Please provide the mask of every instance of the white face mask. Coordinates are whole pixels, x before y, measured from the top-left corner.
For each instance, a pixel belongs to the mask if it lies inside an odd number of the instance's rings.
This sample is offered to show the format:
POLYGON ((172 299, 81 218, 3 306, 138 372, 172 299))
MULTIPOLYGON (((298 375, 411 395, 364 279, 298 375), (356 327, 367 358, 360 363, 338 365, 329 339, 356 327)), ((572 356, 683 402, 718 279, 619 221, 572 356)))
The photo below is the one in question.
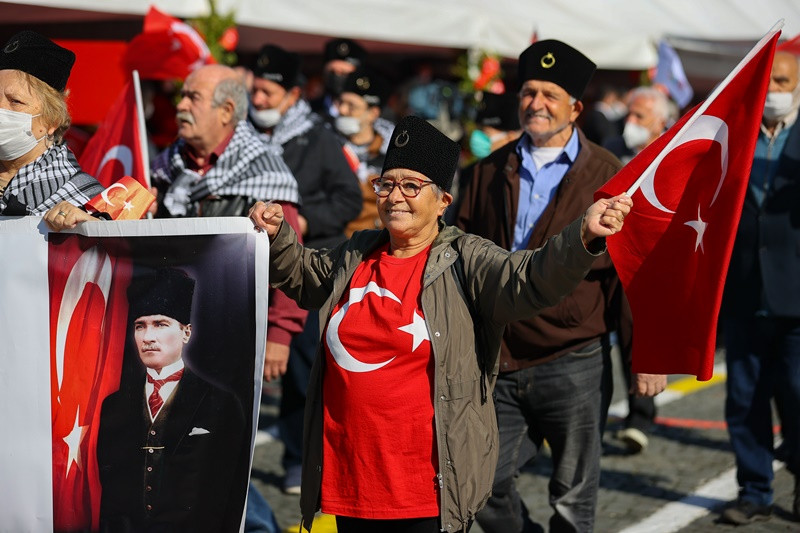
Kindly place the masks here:
POLYGON ((634 150, 646 144, 650 139, 651 135, 649 130, 641 125, 630 122, 626 122, 623 132, 623 138, 626 145, 629 149, 634 150))
POLYGON ((0 109, 0 160, 5 161, 12 161, 26 154, 35 148, 36 146, 46 136, 36 139, 32 131, 32 120, 36 115, 4 109, 0 109))
POLYGON ((357 134, 361 130, 361 126, 360 122, 356 117, 344 116, 338 116, 335 120, 335 125, 338 130, 345 136, 349 136, 357 134))
POLYGON ((793 96, 791 92, 777 92, 771 91, 767 93, 763 113, 763 117, 768 120, 777 120, 782 118, 789 114, 793 108, 793 96))
POLYGON ((278 124, 282 116, 280 110, 276 108, 260 110, 256 110, 255 108, 251 108, 250 116, 256 126, 263 129, 271 128, 278 124))

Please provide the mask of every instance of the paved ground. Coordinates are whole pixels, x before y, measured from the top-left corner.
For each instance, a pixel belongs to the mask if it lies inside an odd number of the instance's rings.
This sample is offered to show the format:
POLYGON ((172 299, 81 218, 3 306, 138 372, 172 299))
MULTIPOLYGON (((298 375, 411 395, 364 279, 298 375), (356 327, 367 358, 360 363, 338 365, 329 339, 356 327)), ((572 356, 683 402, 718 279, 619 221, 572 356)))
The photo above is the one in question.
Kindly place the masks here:
MULTIPOLYGON (((643 454, 629 456, 612 436, 620 424, 619 419, 611 418, 606 435, 596 521, 596 532, 653 533, 679 532, 752 533, 800 531, 800 523, 792 521, 790 514, 794 485, 794 477, 776 462, 775 499, 776 506, 772 520, 738 528, 716 523, 720 507, 736 495, 734 461, 723 424, 724 376, 718 376, 706 387, 684 376, 673 376, 670 380, 671 396, 665 394, 661 401, 668 402, 659 407, 660 422, 650 437, 650 445, 643 454)), ((254 482, 273 507, 280 526, 286 531, 296 531, 299 520, 299 497, 284 495, 280 490, 282 471, 280 459, 283 448, 279 440, 256 446, 253 473, 254 482)), ((547 499, 547 482, 551 466, 549 458, 545 453, 527 465, 518 481, 521 493, 534 519, 545 525, 550 515, 547 499)), ((275 421, 280 386, 266 386, 263 397, 261 428, 269 427, 275 421)), ((622 387, 617 380, 612 412, 624 407, 622 387)), ((323 518, 313 533, 335 532, 335 527, 323 518)), ((717 354, 717 364, 721 363, 725 354, 717 354)), ((470 532, 483 533, 477 524, 470 532)))

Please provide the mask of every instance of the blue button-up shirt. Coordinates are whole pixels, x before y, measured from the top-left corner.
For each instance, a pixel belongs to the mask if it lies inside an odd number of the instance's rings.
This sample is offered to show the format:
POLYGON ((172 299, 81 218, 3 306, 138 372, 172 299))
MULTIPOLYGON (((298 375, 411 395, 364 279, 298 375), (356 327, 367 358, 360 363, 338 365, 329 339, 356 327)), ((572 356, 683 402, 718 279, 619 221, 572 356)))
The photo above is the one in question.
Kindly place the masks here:
POLYGON ((523 135, 515 148, 521 160, 521 165, 519 170, 520 184, 520 190, 517 215, 515 224, 512 251, 526 249, 535 225, 550 202, 559 184, 577 157, 580 147, 578 140, 577 129, 573 128, 573 132, 564 149, 554 160, 537 170, 531 154, 531 139, 527 134, 523 135))

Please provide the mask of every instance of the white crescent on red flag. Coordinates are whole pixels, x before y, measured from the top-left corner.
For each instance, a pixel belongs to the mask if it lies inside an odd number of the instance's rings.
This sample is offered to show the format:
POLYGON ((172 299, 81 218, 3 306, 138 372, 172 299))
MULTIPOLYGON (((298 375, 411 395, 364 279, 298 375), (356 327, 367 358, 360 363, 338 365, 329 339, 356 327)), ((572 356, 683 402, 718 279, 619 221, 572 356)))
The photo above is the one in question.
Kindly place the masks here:
POLYGON ((659 374, 694 374, 702 381, 712 378, 717 321, 728 264, 745 195, 775 50, 780 31, 776 28, 765 36, 707 100, 690 111, 676 124, 638 155, 594 195, 599 198, 631 191, 634 204, 621 233, 607 239, 609 251, 631 305, 634 321, 633 372, 659 374))
POLYGON ((137 116, 137 108, 134 83, 129 81, 86 146, 81 155, 79 162, 84 171, 97 178, 100 183, 106 187, 126 176, 131 176, 146 186, 146 170, 144 166, 144 157, 140 147, 144 145, 141 137, 147 133, 140 131, 140 123, 137 116))
POLYGON ((113 220, 137 220, 143 218, 149 208, 157 198, 138 182, 129 176, 125 176, 118 181, 112 184, 86 204, 86 207, 95 211, 108 213, 113 220))

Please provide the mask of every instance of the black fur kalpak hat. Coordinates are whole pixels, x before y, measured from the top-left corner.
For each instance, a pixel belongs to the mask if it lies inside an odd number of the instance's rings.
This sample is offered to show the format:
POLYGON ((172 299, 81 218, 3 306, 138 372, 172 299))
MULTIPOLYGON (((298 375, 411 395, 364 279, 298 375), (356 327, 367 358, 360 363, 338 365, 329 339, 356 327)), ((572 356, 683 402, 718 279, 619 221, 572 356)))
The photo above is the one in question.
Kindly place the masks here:
POLYGON ((347 92, 351 92, 359 95, 371 106, 381 107, 385 102, 389 93, 389 87, 387 82, 378 74, 372 70, 361 67, 346 76, 342 89, 342 93, 347 92))
POLYGON ((150 274, 135 278, 128 289, 128 298, 130 305, 129 320, 133 321, 143 316, 162 315, 172 318, 185 325, 191 323, 191 312, 195 281, 182 270, 174 268, 161 268, 150 274))
POLYGON ((525 81, 532 80, 548 81, 557 84, 573 97, 580 100, 596 69, 596 64, 576 49, 558 40, 544 40, 533 43, 519 56, 518 73, 518 79, 520 87, 525 81))
POLYGON ((64 91, 73 65, 76 57, 73 52, 56 44, 49 39, 33 31, 25 30, 14 35, 0 51, 0 70, 11 69, 23 71, 41 80, 60 92, 64 91))
POLYGON ((395 168, 403 168, 412 170, 423 174, 443 190, 449 192, 457 169, 460 155, 460 145, 450 139, 427 121, 417 116, 407 116, 400 120, 395 127, 391 137, 385 158, 382 173, 395 168))
POLYGON ((287 90, 302 84, 301 77, 301 61, 299 55, 272 44, 267 44, 262 47, 254 63, 252 68, 254 76, 277 83, 287 90))
POLYGON ((324 60, 326 63, 333 60, 341 60, 346 61, 356 66, 362 65, 367 55, 366 50, 360 45, 353 40, 342 38, 337 38, 327 42, 324 49, 324 60))

